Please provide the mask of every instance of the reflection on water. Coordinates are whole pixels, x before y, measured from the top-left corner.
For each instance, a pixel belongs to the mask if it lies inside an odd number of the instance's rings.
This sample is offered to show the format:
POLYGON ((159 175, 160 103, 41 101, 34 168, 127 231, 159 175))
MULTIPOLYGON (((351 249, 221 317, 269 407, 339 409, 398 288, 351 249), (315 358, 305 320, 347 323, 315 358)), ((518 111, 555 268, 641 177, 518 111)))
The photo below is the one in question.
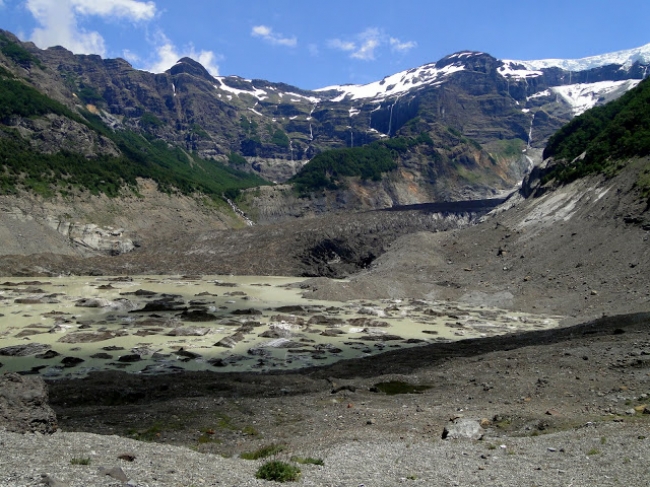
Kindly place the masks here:
POLYGON ((185 370, 212 370, 227 371, 288 369, 332 363, 341 359, 366 356, 384 351, 436 342, 490 336, 504 333, 557 326, 559 317, 540 316, 485 308, 475 309, 455 304, 416 300, 396 300, 335 302, 310 300, 301 297, 300 278, 241 276, 144 276, 123 278, 61 277, 46 281, 21 278, 10 279, 0 285, 0 370, 39 374, 45 377, 82 376, 93 370, 117 369, 142 374, 167 373, 185 370))

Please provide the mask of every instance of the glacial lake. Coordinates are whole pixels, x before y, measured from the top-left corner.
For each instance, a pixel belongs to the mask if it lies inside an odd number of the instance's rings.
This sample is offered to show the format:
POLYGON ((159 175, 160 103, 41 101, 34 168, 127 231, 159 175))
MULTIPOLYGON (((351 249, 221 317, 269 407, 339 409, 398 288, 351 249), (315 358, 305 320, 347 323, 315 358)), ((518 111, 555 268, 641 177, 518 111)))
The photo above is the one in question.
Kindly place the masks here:
POLYGON ((0 278, 0 373, 10 371, 40 375, 47 378, 82 377, 95 370, 120 370, 140 374, 174 373, 185 370, 242 371, 266 371, 325 365, 341 359, 365 357, 385 351, 455 340, 484 337, 513 332, 557 327, 560 317, 534 315, 490 308, 473 308, 453 303, 417 300, 359 300, 340 302, 311 300, 302 297, 301 278, 245 276, 132 276, 124 277, 0 278))

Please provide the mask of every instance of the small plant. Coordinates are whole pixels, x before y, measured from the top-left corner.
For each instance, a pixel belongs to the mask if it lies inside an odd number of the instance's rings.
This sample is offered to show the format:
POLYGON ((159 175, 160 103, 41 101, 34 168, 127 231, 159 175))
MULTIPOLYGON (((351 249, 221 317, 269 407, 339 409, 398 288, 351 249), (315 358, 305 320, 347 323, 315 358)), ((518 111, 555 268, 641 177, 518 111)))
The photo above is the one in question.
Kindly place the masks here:
POLYGON ((488 450, 495 450, 496 448, 497 447, 493 444, 489 444, 488 446, 488 450))
POLYGON ((599 450, 595 448, 591 448, 587 453, 587 455, 596 455, 601 453, 600 450, 599 450))
POLYGON ((601 445, 605 445, 607 440, 606 441, 606 437, 601 437, 600 441, 601 445))
POLYGON ((245 452, 240 454, 240 458, 248 460, 255 460, 268 457, 284 451, 285 448, 284 445, 275 444, 271 444, 254 451, 250 452, 245 452))
POLYGON ((250 436, 257 436, 259 435, 259 431, 255 428, 249 425, 248 425, 241 429, 243 434, 250 436))
POLYGON ((301 472, 299 468, 285 462, 275 460, 267 462, 258 469, 256 473, 256 478, 265 480, 281 482, 296 481, 298 478, 301 472))
POLYGON ((71 465, 90 465, 92 459, 88 458, 79 458, 75 457, 70 460, 71 465))
POLYGON ((318 458, 306 457, 308 458, 297 457, 295 456, 291 458, 291 461, 301 464, 310 464, 315 465, 322 466, 324 465, 324 461, 322 459, 318 458))

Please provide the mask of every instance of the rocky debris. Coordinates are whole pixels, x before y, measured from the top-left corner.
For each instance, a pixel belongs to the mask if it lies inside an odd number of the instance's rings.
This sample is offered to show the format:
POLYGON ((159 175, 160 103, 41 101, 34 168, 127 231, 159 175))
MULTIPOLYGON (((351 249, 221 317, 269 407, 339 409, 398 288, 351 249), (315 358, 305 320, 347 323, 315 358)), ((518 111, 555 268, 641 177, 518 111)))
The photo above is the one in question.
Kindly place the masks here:
POLYGON ((175 297, 166 297, 151 301, 145 304, 144 308, 132 310, 131 313, 159 312, 172 311, 186 311, 185 303, 182 301, 177 301, 175 297))
POLYGON ((36 354, 35 357, 41 359, 51 359, 60 356, 60 353, 59 353, 51 349, 44 352, 45 353, 36 354))
POLYGON ((127 355, 123 355, 118 358, 118 362, 126 363, 130 363, 137 362, 141 360, 141 356, 138 354, 125 354, 127 355))
POLYGON ((43 353, 44 353, 52 347, 46 344, 30 343, 31 344, 8 346, 9 347, 0 348, 0 356, 4 356, 21 357, 43 353))
POLYGON ((99 359, 109 360, 113 358, 113 356, 107 353, 103 352, 99 352, 91 355, 90 358, 99 359))
POLYGON ((264 313, 260 310, 253 308, 249 308, 247 309, 236 309, 231 312, 231 314, 237 315, 248 316, 259 316, 263 314, 264 313))
POLYGON ((201 355, 197 353, 186 350, 184 348, 180 348, 180 349, 175 351, 174 353, 178 356, 183 357, 190 360, 193 360, 201 357, 201 355))
POLYGON ((167 336, 204 336, 212 332, 212 328, 188 327, 179 327, 175 328, 167 333, 167 336))
POLYGON ((234 348, 238 343, 242 341, 245 337, 243 333, 236 333, 236 334, 223 338, 213 345, 213 346, 228 348, 234 348))
POLYGON ((32 376, 24 376, 14 373, 6 373, 0 377, 0 426, 8 431, 20 433, 35 432, 46 434, 54 433, 58 428, 55 414, 48 404, 48 393, 46 384, 41 378, 32 376))
POLYGON ((208 322, 217 320, 217 316, 202 309, 198 309, 194 310, 186 310, 181 313, 179 317, 184 321, 195 322, 208 322))
POLYGON ((116 331, 92 332, 82 332, 70 333, 62 337, 57 341, 61 343, 94 343, 109 340, 119 336, 124 336, 129 333, 123 330, 118 330, 116 331))
POLYGON ((483 437, 484 431, 479 422, 475 420, 461 418, 457 418, 445 427, 442 434, 442 439, 463 439, 478 440, 483 437))
POLYGON ((75 367, 76 366, 84 362, 84 361, 85 360, 78 357, 74 357, 70 356, 68 357, 64 357, 61 361, 64 367, 69 368, 75 367))

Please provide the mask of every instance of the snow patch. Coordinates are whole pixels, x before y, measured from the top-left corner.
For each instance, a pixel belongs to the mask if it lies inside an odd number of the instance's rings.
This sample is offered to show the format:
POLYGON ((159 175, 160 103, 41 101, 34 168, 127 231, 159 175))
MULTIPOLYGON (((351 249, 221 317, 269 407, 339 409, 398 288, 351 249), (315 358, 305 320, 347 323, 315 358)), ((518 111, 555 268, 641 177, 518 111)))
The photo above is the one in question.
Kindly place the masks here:
POLYGON ((521 66, 521 65, 518 66, 516 61, 503 61, 504 65, 497 69, 498 73, 505 78, 516 79, 525 79, 543 76, 543 72, 538 70, 531 70, 521 66))
POLYGON ((440 86, 448 76, 466 69, 465 65, 460 61, 441 68, 436 68, 435 64, 428 64, 421 67, 400 72, 384 78, 383 80, 363 85, 336 85, 314 90, 318 92, 335 91, 341 93, 330 101, 335 102, 340 102, 346 99, 384 99, 402 94, 416 88, 423 86, 440 86))
POLYGON ((623 81, 606 81, 584 84, 577 84, 554 87, 549 90, 557 94, 571 106, 573 114, 577 116, 594 107, 600 102, 606 102, 637 86, 642 80, 625 80, 623 81))
POLYGON ((579 59, 551 59, 524 61, 505 60, 502 62, 522 65, 529 70, 538 70, 555 67, 570 71, 580 71, 587 70, 609 65, 622 65, 625 69, 629 69, 636 61, 645 64, 650 63, 650 43, 633 49, 618 51, 611 53, 596 56, 592 56, 579 59))

